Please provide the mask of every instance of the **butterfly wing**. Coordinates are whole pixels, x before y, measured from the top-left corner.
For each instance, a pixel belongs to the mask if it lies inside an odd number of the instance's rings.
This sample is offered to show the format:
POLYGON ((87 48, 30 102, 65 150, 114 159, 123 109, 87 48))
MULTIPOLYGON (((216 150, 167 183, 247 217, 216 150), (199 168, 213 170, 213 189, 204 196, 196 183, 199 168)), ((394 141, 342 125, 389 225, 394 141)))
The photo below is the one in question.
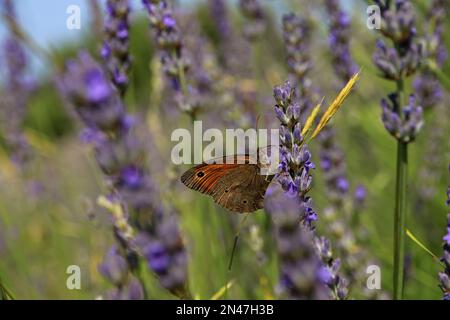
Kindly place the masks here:
POLYGON ((265 193, 270 182, 273 176, 267 176, 260 175, 258 166, 254 165, 245 165, 242 167, 232 169, 218 181, 211 194, 215 202, 221 206, 231 211, 241 213, 252 212, 262 208, 265 193))
POLYGON ((209 163, 201 164, 187 171, 182 175, 181 180, 187 187, 213 197, 214 201, 221 206, 233 212, 252 212, 263 207, 263 201, 265 192, 273 176, 265 176, 260 174, 258 165, 249 163, 255 158, 245 155, 237 155, 239 156, 226 157, 220 158, 220 161, 209 161, 209 163))
POLYGON ((181 176, 181 180, 187 187, 205 194, 211 195, 213 188, 221 178, 233 169, 237 168, 250 161, 250 157, 245 155, 241 156, 235 156, 218 158, 199 165, 188 170, 181 176))

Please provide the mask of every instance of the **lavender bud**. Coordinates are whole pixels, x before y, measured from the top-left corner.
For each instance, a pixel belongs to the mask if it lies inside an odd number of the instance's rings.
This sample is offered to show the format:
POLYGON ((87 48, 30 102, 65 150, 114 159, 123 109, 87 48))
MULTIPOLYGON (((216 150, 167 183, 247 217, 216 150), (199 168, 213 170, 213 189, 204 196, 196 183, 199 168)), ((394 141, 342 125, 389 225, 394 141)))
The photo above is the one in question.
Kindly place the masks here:
POLYGON ((130 6, 128 0, 108 0, 106 4, 107 8, 107 13, 104 28, 105 41, 101 50, 101 54, 106 64, 110 78, 122 96, 123 96, 128 85, 128 73, 131 63, 129 52, 129 18, 130 6))
POLYGON ((102 263, 98 267, 99 272, 114 285, 119 286, 125 283, 128 275, 128 267, 126 259, 120 254, 118 247, 114 246, 110 248, 110 249, 104 258, 102 263))
POLYGON ((397 139, 403 142, 408 143, 413 141, 423 125, 423 116, 422 107, 417 106, 413 95, 410 96, 409 104, 405 106, 399 106, 398 96, 394 94, 389 97, 390 101, 383 99, 381 103, 383 112, 382 115, 382 120, 386 129, 397 139))

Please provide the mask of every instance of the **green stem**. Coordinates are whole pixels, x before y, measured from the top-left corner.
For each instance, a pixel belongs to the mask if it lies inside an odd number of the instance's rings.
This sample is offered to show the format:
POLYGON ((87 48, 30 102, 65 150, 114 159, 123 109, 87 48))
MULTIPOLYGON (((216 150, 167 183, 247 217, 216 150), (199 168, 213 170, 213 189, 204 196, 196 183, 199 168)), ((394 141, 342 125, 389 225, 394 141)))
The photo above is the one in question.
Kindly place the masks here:
MULTIPOLYGON (((403 297, 404 279, 404 249, 406 226, 405 228, 407 200, 407 143, 400 141, 397 142, 397 160, 396 185, 394 229, 394 277, 393 281, 394 293, 393 298, 400 301, 403 297)), ((399 107, 402 108, 404 104, 403 93, 403 80, 399 80, 397 83, 397 90, 399 97, 399 107)))
POLYGON ((9 289, 2 283, 1 278, 0 280, 0 300, 13 300, 15 299, 13 295, 9 289))
POLYGON ((438 79, 443 86, 448 90, 450 90, 450 78, 432 61, 428 61, 427 66, 433 73, 438 79))

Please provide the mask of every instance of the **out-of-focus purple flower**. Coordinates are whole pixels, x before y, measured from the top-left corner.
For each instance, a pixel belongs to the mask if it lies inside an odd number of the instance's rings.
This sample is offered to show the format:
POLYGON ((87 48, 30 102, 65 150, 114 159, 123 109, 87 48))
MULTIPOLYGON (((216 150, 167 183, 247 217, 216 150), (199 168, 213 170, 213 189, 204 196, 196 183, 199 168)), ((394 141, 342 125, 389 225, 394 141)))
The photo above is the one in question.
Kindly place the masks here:
POLYGON ((438 79, 429 71, 424 71, 414 80, 413 85, 414 91, 420 105, 427 109, 432 107, 439 103, 442 99, 443 93, 441 85, 438 79))
POLYGON ((230 37, 232 30, 230 23, 228 19, 228 14, 225 0, 210 0, 209 3, 210 14, 215 25, 216 30, 222 41, 226 40, 230 37))
POLYGON ((323 278, 327 280, 326 283, 333 293, 334 298, 342 300, 346 299, 348 292, 348 283, 346 279, 342 278, 339 273, 340 265, 340 259, 333 259, 333 254, 330 242, 327 238, 323 237, 317 237, 317 235, 314 239, 314 243, 317 251, 322 260, 323 268, 321 272, 323 277, 326 270, 327 272, 326 277, 323 278))
POLYGON ((109 81, 104 72, 90 57, 87 53, 81 53, 77 62, 68 62, 66 75, 62 80, 61 88, 63 91, 63 95, 73 102, 77 112, 86 125, 95 130, 107 131, 112 130, 121 130, 122 126, 122 121, 125 117, 125 111, 122 102, 109 81))
POLYGON ((306 76, 311 67, 310 56, 310 37, 311 27, 307 20, 301 18, 293 13, 290 13, 283 16, 283 36, 287 53, 287 62, 290 72, 293 76, 292 78, 298 81, 298 85, 304 85, 306 76))
POLYGON ((125 258, 121 255, 117 246, 112 246, 108 252, 105 256, 102 262, 98 267, 99 272, 109 281, 116 286, 120 286, 126 283, 129 270, 127 262, 125 258))
POLYGON ((146 249, 145 255, 147 259, 152 270, 158 273, 162 273, 162 272, 166 271, 169 266, 169 256, 166 251, 164 246, 157 242, 148 245, 146 249))
POLYGON ((32 151, 23 133, 24 120, 26 115, 28 102, 35 88, 35 84, 28 75, 28 64, 26 52, 20 40, 10 25, 16 23, 17 19, 12 1, 4 1, 2 9, 5 17, 12 22, 8 23, 9 29, 1 48, 0 57, 0 67, 4 72, 4 84, 0 90, 1 97, 0 102, 0 115, 1 125, 6 144, 14 164, 23 170, 26 163, 32 156, 32 151))
POLYGON ((166 0, 142 0, 143 4, 148 14, 151 28, 154 34, 155 41, 159 48, 160 49, 161 59, 165 73, 171 80, 175 89, 180 90, 184 80, 180 78, 180 71, 186 72, 189 66, 184 53, 184 49, 178 25, 174 17, 174 14, 171 6, 166 0))
POLYGON ((186 47, 181 35, 179 22, 175 19, 174 12, 170 3, 165 0, 141 0, 149 16, 150 26, 160 53, 162 67, 172 88, 175 92, 175 99, 180 110, 186 113, 193 119, 195 119, 201 106, 196 103, 196 98, 192 91, 197 92, 198 87, 192 90, 193 86, 190 86, 188 80, 188 72, 191 63, 186 52, 186 47))
MULTIPOLYGON (((423 45, 416 40, 416 30, 415 25, 414 10, 409 0, 397 0, 392 7, 389 2, 383 5, 381 33, 393 42, 393 47, 388 47, 382 40, 378 40, 375 52, 373 58, 375 64, 381 72, 384 77, 391 80, 397 81, 403 77, 412 75, 419 68, 421 61, 425 56, 425 49, 423 45)), ((380 1, 375 1, 380 5, 380 1)))
POLYGON ((409 0, 396 0, 394 6, 391 6, 391 2, 382 3, 381 1, 376 1, 382 8, 382 22, 381 33, 387 38, 392 41, 392 47, 388 47, 383 40, 378 40, 373 57, 373 61, 381 72, 382 76, 397 83, 397 93, 389 96, 391 103, 389 103, 384 98, 381 103, 382 111, 382 120, 387 131, 398 140, 405 143, 413 141, 420 130, 423 120, 422 107, 416 105, 415 99, 411 98, 408 106, 399 106, 398 94, 403 95, 403 89, 404 78, 412 75, 417 71, 423 59, 426 55, 424 46, 416 40, 416 32, 413 6, 409 0))
POLYGON ((373 56, 374 63, 378 68, 384 78, 395 81, 399 80, 402 76, 410 76, 417 71, 425 54, 423 46, 413 42, 409 48, 410 50, 402 54, 397 50, 386 45, 384 41, 379 39, 376 44, 376 49, 373 56))
MULTIPOLYGON (((450 213, 448 213, 447 220, 447 232, 443 238, 444 242, 443 248, 444 250, 443 256, 441 259, 445 267, 443 272, 439 272, 439 277, 440 283, 439 285, 443 292, 443 300, 450 300, 450 213)), ((446 199, 447 206, 450 206, 450 185, 447 189, 447 201, 446 199)), ((450 164, 449 166, 449 178, 450 176, 450 164)))
MULTIPOLYGON (((164 287, 174 293, 184 297, 188 296, 185 285, 187 276, 187 260, 180 258, 186 254, 178 229, 175 213, 167 211, 162 206, 157 190, 146 168, 142 165, 145 152, 144 146, 134 130, 134 120, 124 111, 123 103, 117 91, 113 89, 103 70, 85 53, 81 53, 78 59, 69 63, 61 85, 64 94, 75 108, 81 119, 89 130, 88 137, 94 146, 95 156, 99 166, 105 175, 113 197, 126 206, 126 211, 130 213, 129 221, 132 228, 152 241, 158 241, 167 253, 170 260, 164 277, 160 276, 160 282, 164 287), (171 241, 177 241, 177 246, 175 250, 171 241), (177 240, 168 241, 167 236, 177 240)), ((130 271, 135 272, 137 265, 135 261, 137 245, 129 242, 129 236, 124 236, 120 229, 115 231, 116 237, 124 249, 130 271)), ((137 297, 139 290, 133 289, 130 293, 137 297)), ((122 225, 128 221, 124 221, 117 224, 122 225)))
POLYGON ((347 179, 346 164, 344 154, 335 141, 335 134, 332 127, 325 127, 319 135, 320 148, 320 164, 324 174, 324 178, 329 196, 331 201, 337 204, 341 203, 348 192, 350 187, 347 179))
POLYGON ((325 276, 326 267, 322 265, 321 260, 316 251, 313 244, 313 235, 311 230, 299 224, 301 218, 298 213, 298 198, 293 198, 288 196, 283 192, 274 192, 265 199, 265 207, 273 219, 274 225, 274 235, 276 240, 280 261, 280 281, 278 287, 279 294, 281 298, 294 299, 329 299, 329 292, 326 286, 332 275, 325 276))
POLYGON ((244 26, 244 35, 248 40, 253 40, 257 39, 263 35, 267 27, 266 15, 263 9, 259 0, 239 0, 239 6, 240 10, 243 15, 247 20, 244 26))
MULTIPOLYGON (((279 181, 283 189, 288 192, 301 199, 305 204, 309 204, 307 194, 311 186, 312 178, 310 174, 310 169, 315 168, 311 158, 311 154, 306 144, 303 144, 303 137, 301 136, 300 111, 300 107, 295 100, 295 91, 288 80, 284 85, 275 87, 274 90, 274 96, 277 104, 275 106, 275 114, 281 123, 280 136, 281 147, 280 152, 279 181)), ((304 210, 304 219, 311 215, 307 215, 308 210, 304 210)))
POLYGON ((367 192, 366 188, 362 185, 358 185, 355 190, 354 195, 354 197, 357 203, 361 204, 365 201, 367 196, 367 192))
POLYGON ((382 120, 387 131, 398 140, 407 143, 414 141, 423 124, 423 111, 421 106, 417 106, 414 96, 410 96, 409 104, 405 106, 400 106, 398 100, 398 94, 391 94, 389 97, 389 101, 385 99, 381 100, 382 111, 383 109, 382 120))
MULTIPOLYGON (((427 58, 439 68, 441 68, 448 56, 448 52, 443 41, 443 34, 445 18, 450 12, 450 2, 447 0, 432 0, 427 15, 428 34, 426 35, 427 51, 427 58)), ((425 68, 415 79, 413 84, 418 101, 425 109, 433 107, 441 101, 443 96, 441 84, 436 78, 432 71, 427 68, 425 68)))
POLYGON ((296 91, 298 102, 301 106, 301 119, 304 123, 307 114, 311 111, 314 105, 318 102, 319 96, 316 91, 317 91, 312 85, 311 79, 309 77, 309 72, 312 66, 310 55, 310 50, 312 27, 310 21, 306 18, 298 16, 293 13, 290 13, 283 16, 283 37, 287 55, 287 62, 289 73, 289 80, 296 91))
POLYGON ((446 144, 448 140, 448 120, 450 117, 450 109, 445 103, 439 103, 434 106, 435 116, 429 118, 427 137, 427 142, 422 153, 422 160, 418 174, 418 178, 421 182, 418 186, 417 194, 416 213, 421 215, 424 220, 428 213, 427 202, 432 201, 440 191, 438 187, 439 183, 438 182, 441 178, 441 168, 445 166, 447 162, 447 159, 442 151, 442 146, 446 144))
POLYGON ((186 285, 187 271, 186 267, 187 261, 187 257, 180 234, 177 222, 173 216, 161 216, 156 226, 152 236, 148 237, 148 235, 142 233, 138 235, 138 244, 142 249, 144 255, 151 270, 155 272, 163 286, 182 297, 186 297, 186 285))
POLYGON ((329 25, 329 45, 331 50, 333 67, 339 78, 348 81, 357 71, 358 67, 351 57, 350 48, 350 18, 346 12, 341 9, 339 0, 326 0, 325 3, 328 14, 330 20, 329 25))
POLYGON ((119 288, 115 288, 110 290, 105 294, 103 298, 107 300, 142 300, 145 298, 144 289, 140 281, 136 277, 131 276, 129 280, 126 284, 119 288))
POLYGON ((104 28, 104 32, 105 38, 103 46, 101 50, 101 54, 105 62, 111 79, 113 83, 119 91, 122 96, 123 96, 128 85, 128 72, 130 67, 131 61, 129 53, 129 18, 130 6, 128 0, 108 0, 106 4, 107 12, 104 28))

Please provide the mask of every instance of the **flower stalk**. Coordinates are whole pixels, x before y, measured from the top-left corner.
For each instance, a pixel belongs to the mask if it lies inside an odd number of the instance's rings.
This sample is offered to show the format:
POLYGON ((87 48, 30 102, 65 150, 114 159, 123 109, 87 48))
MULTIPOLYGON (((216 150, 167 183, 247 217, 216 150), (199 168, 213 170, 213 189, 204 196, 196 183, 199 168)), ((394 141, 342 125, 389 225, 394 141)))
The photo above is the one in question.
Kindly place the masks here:
POLYGON ((401 141, 397 141, 397 163, 396 186, 395 213, 394 234, 395 235, 394 242, 394 299, 399 300, 403 298, 404 280, 404 248, 406 227, 405 225, 406 221, 407 201, 407 168, 408 162, 407 147, 408 147, 407 143, 401 141))

